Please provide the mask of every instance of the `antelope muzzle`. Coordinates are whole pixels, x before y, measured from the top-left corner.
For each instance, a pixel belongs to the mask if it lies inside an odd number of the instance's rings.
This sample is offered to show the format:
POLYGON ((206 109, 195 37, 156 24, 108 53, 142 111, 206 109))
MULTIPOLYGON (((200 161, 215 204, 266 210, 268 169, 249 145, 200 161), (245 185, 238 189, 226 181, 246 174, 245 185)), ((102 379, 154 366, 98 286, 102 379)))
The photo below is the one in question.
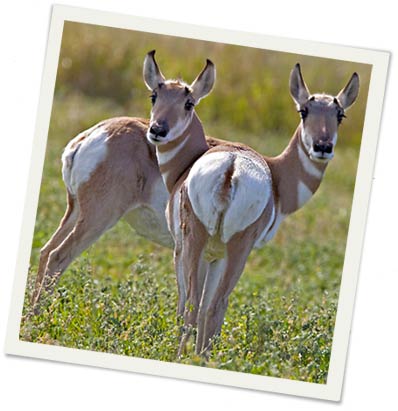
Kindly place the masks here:
POLYGON ((169 128, 166 122, 153 122, 150 126, 148 131, 147 136, 153 143, 157 143, 162 142, 165 137, 166 137, 169 131, 169 128))
POLYGON ((330 142, 318 142, 313 144, 313 148, 314 152, 324 154, 331 154, 333 151, 333 144, 330 142))

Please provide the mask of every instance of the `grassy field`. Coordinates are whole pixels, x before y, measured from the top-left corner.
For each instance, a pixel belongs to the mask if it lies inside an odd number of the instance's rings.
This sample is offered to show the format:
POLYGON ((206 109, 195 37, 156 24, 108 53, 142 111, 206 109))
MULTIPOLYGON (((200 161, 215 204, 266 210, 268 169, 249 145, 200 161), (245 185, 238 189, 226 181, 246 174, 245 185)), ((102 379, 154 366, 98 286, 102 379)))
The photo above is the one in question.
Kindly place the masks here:
MULTIPOLYGON (((304 57, 304 75, 311 89, 337 93, 355 69, 362 78, 361 97, 342 127, 335 158, 330 165, 320 189, 307 205, 283 223, 275 239, 264 248, 252 252, 242 277, 232 295, 221 336, 217 339, 208 361, 191 354, 180 360, 184 363, 320 383, 326 383, 345 248, 370 69, 366 66, 304 57)), ((142 60, 146 51, 157 47, 161 66, 166 75, 181 74, 189 81, 198 73, 206 57, 211 57, 219 68, 216 90, 197 108, 208 134, 226 139, 246 142, 264 154, 276 155, 285 147, 299 120, 288 92, 288 73, 299 56, 249 49, 238 68, 234 61, 235 47, 199 42, 193 47, 186 41, 140 34, 132 37, 128 32, 67 23, 65 28, 35 229, 24 310, 27 314, 38 261, 39 251, 55 229, 65 209, 65 191, 61 176, 61 153, 64 146, 76 133, 102 119, 118 115, 147 116, 151 107, 141 77, 142 60), (182 66, 180 56, 192 51, 193 58, 182 66)), ((77 259, 63 275, 54 295, 48 298, 49 309, 22 322, 19 336, 22 340, 176 362, 179 326, 176 322, 177 291, 171 252, 137 236, 125 222, 121 221, 77 259)))

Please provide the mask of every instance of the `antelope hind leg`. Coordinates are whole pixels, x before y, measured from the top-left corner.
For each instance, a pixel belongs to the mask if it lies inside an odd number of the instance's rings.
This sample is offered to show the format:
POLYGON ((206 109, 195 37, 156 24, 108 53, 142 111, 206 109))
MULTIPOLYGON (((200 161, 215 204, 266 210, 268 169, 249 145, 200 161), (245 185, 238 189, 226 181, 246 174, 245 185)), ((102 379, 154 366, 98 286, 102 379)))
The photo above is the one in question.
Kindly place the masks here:
MULTIPOLYGON (((208 284, 208 289, 205 287, 199 312, 198 329, 196 348, 196 353, 206 355, 210 348, 213 337, 220 333, 228 303, 229 296, 234 288, 242 273, 249 254, 252 248, 253 243, 250 239, 249 235, 245 236, 245 232, 236 234, 226 245, 226 257, 213 263, 212 281, 210 278, 208 284)), ((208 278, 212 271, 209 270, 208 278)), ((246 232, 249 234, 250 230, 246 232)))
POLYGON ((75 198, 67 191, 67 208, 63 217, 57 229, 51 238, 41 250, 38 269, 35 282, 35 287, 32 295, 31 302, 33 309, 40 299, 44 276, 48 262, 50 253, 54 250, 66 239, 73 229, 78 218, 79 210, 78 204, 75 198))

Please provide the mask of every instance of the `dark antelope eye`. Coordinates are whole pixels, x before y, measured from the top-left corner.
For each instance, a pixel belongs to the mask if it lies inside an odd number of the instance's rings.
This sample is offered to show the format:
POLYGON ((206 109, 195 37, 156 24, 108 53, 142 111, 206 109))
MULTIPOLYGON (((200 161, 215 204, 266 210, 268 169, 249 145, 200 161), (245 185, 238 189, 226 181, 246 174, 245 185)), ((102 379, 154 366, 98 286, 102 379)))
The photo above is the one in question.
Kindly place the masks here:
POLYGON ((343 111, 339 111, 337 115, 338 124, 342 124, 341 123, 344 118, 346 118, 346 117, 343 111))
POLYGON ((152 105, 154 105, 156 101, 157 95, 155 92, 151 94, 150 97, 152 105))
POLYGON ((300 114, 300 115, 303 120, 307 117, 308 113, 308 108, 304 107, 306 108, 299 109, 298 111, 300 114))
POLYGON ((192 101, 188 100, 186 101, 184 106, 185 110, 189 111, 194 107, 194 103, 192 101))

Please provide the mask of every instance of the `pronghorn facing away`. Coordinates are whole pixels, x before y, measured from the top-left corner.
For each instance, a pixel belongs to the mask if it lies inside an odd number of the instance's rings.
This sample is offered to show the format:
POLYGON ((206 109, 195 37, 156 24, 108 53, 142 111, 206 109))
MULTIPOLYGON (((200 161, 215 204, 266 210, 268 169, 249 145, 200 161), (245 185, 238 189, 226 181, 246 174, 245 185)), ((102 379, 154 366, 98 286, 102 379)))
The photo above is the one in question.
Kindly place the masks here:
POLYGON ((167 210, 168 223, 175 242, 175 265, 179 287, 179 313, 184 315, 184 332, 180 341, 179 354, 183 352, 192 327, 197 325, 196 353, 204 353, 210 346, 212 337, 220 332, 228 302, 229 296, 241 275, 252 247, 260 247, 273 238, 282 220, 305 204, 319 187, 328 163, 333 157, 338 128, 344 116, 344 112, 355 102, 359 89, 359 78, 355 72, 345 88, 335 97, 324 94, 310 94, 304 81, 298 63, 292 71, 290 78, 290 92, 301 115, 301 122, 283 153, 274 158, 265 157, 244 145, 227 143, 210 149, 198 158, 197 147, 204 143, 204 134, 191 107, 210 91, 214 77, 214 68, 210 63, 191 86, 165 81, 152 54, 148 54, 144 67, 144 76, 147 86, 153 90, 154 102, 147 138, 155 147, 163 178, 171 194, 167 210), (178 92, 179 98, 168 97, 178 92), (183 113, 183 108, 192 114, 183 113))

